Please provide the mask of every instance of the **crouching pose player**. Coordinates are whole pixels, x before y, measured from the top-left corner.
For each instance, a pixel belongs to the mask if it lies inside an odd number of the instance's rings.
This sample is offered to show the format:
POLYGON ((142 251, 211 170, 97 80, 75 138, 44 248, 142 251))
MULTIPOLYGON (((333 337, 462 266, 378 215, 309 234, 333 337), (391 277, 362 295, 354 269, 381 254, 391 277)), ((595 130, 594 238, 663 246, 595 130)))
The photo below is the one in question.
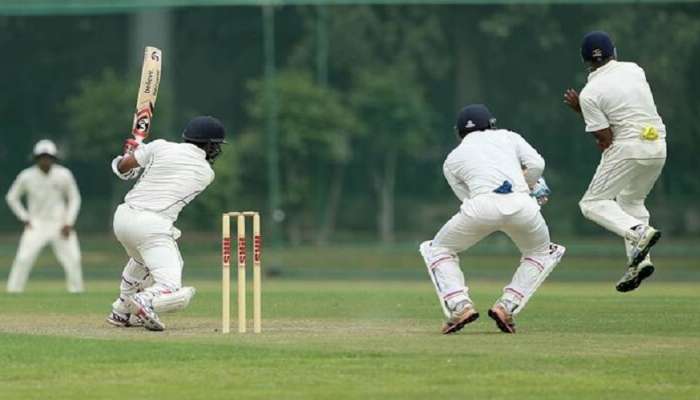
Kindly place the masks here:
POLYGON ((548 228, 540 212, 540 205, 547 201, 549 190, 541 177, 544 169, 544 159, 520 135, 512 131, 496 128, 495 119, 484 105, 477 104, 465 107, 459 114, 456 127, 461 142, 448 156, 443 166, 444 176, 462 204, 459 211, 441 228, 432 241, 422 242, 420 252, 424 259, 447 320, 442 329, 443 334, 458 332, 467 324, 480 317, 471 299, 459 263, 458 253, 468 249, 493 232, 502 231, 512 239, 523 255, 511 282, 504 289, 502 295, 488 313, 503 333, 515 333, 514 315, 520 312, 539 286, 564 255, 564 246, 551 243, 548 228))
POLYGON ((194 288, 181 286, 183 263, 176 241, 181 232, 173 226, 180 211, 208 186, 214 180, 214 173, 210 165, 221 152, 220 144, 225 142, 224 126, 216 119, 211 117, 196 117, 189 122, 182 135, 184 142, 178 143, 161 140, 156 140, 147 144, 139 144, 132 140, 127 141, 127 155, 115 157, 112 163, 113 172, 122 179, 134 179, 143 169, 137 182, 125 197, 124 202, 116 210, 113 224, 114 232, 130 258, 123 270, 119 296, 112 305, 112 311, 106 322, 119 327, 141 325, 150 330, 160 331, 165 328, 157 314, 186 308, 195 292, 194 288))

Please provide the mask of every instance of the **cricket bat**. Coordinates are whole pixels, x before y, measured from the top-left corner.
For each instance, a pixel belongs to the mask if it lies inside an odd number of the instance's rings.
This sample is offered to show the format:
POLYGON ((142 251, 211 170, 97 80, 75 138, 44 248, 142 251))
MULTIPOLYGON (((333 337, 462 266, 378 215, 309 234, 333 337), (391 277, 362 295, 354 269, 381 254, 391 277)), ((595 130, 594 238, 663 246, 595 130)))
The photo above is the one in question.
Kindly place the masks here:
POLYGON ((132 134, 137 142, 141 142, 148 137, 150 130, 161 77, 162 57, 162 51, 155 47, 145 47, 141 76, 132 128, 132 134))

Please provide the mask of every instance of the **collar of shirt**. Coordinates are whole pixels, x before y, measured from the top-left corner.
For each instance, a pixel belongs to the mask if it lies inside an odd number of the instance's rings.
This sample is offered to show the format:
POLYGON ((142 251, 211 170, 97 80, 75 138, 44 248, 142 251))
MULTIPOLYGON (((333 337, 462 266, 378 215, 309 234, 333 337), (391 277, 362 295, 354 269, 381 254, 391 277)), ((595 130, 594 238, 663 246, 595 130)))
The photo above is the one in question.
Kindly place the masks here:
POLYGON ((191 143, 187 143, 197 153, 202 155, 202 157, 206 159, 206 151, 196 145, 191 143))
POLYGON ((608 71, 614 68, 618 63, 614 58, 607 63, 601 67, 598 68, 592 72, 589 73, 588 78, 588 82, 589 82, 596 77, 603 74, 608 71))
POLYGON ((37 176, 47 179, 54 175, 56 170, 54 165, 52 165, 52 166, 47 173, 45 173, 40 169, 38 165, 33 165, 32 168, 37 176))

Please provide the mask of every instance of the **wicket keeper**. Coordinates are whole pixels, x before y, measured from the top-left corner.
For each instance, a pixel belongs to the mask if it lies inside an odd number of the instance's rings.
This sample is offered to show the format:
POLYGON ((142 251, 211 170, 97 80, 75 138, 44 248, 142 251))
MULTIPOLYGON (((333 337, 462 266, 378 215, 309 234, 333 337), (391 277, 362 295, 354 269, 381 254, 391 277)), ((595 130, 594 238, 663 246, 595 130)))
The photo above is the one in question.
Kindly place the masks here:
POLYGON ((500 231, 508 235, 522 253, 522 257, 511 282, 504 288, 503 293, 488 313, 503 333, 515 333, 514 315, 521 311, 527 302, 547 276, 560 261, 566 250, 563 246, 551 243, 548 227, 540 212, 540 205, 547 201, 549 190, 541 177, 545 166, 544 158, 521 136, 514 132, 496 127, 496 120, 484 105, 476 104, 465 107, 459 114, 456 127, 461 142, 448 156, 443 167, 444 176, 461 203, 460 209, 438 232, 433 239, 422 243, 420 249, 447 320, 442 329, 442 334, 450 334, 458 331, 479 317, 459 265, 458 253, 468 249, 493 232, 500 231))

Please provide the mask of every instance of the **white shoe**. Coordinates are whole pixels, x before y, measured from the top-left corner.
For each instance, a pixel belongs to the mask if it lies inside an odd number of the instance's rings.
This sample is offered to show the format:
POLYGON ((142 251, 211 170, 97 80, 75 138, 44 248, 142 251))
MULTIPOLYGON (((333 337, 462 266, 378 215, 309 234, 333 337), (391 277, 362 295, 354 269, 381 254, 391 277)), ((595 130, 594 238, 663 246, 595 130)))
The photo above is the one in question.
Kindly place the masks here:
POLYGON ((152 331, 161 331, 165 329, 165 325, 162 323, 150 304, 140 296, 137 294, 132 296, 131 296, 126 300, 126 304, 132 314, 138 317, 142 321, 145 328, 152 331))
POLYGON ((139 327, 144 325, 141 319, 135 315, 127 313, 121 313, 113 310, 110 314, 106 319, 106 322, 114 326, 119 327, 126 327, 124 328, 133 327, 139 327))
POLYGON ((107 318, 106 317, 106 322, 114 326, 119 327, 130 327, 129 322, 130 314, 125 314, 119 313, 113 310, 107 318))
POLYGON ((620 292, 626 292, 631 291, 639 287, 642 281, 652 275, 655 269, 651 261, 645 260, 636 266, 629 266, 625 273, 616 285, 616 290, 620 292))
POLYGON ((628 231, 626 237, 629 241, 632 247, 631 251, 630 260, 628 267, 637 267, 646 257, 652 246, 654 246, 661 236, 661 232, 650 226, 640 225, 635 228, 628 231))

